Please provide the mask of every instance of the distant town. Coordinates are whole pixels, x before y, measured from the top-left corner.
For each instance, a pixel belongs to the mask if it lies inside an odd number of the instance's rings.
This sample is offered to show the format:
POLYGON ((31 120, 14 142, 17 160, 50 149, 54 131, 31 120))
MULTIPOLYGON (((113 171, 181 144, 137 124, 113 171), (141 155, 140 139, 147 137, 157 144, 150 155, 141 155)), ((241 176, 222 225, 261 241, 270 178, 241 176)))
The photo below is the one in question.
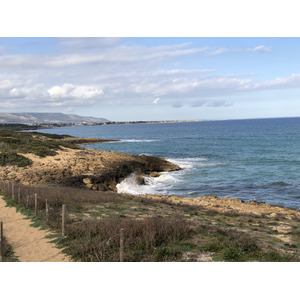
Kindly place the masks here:
POLYGON ((114 125, 133 124, 145 124, 164 123, 175 123, 194 122, 202 122, 205 120, 169 120, 167 121, 118 121, 98 122, 93 122, 65 123, 53 123, 33 124, 28 124, 31 125, 36 125, 48 127, 62 127, 81 126, 88 126, 107 125, 114 125))

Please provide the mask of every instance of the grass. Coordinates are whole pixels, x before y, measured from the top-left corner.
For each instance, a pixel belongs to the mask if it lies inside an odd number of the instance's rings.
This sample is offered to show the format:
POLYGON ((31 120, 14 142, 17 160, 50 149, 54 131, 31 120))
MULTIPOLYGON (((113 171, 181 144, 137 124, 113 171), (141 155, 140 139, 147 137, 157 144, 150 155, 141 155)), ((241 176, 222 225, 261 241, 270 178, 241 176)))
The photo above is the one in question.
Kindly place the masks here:
POLYGON ((224 229, 220 230, 217 226, 211 226, 209 227, 205 227, 204 231, 207 238, 207 234, 211 237, 201 245, 199 248, 205 252, 215 252, 214 256, 216 260, 223 261, 235 262, 258 261, 271 261, 276 262, 287 261, 291 261, 292 257, 288 255, 283 255, 278 252, 274 251, 264 251, 254 238, 247 234, 231 229, 228 230, 224 229))
POLYGON ((155 217, 142 220, 126 219, 120 217, 100 220, 88 220, 77 224, 73 224, 68 227, 66 240, 68 245, 64 251, 77 260, 82 261, 119 261, 119 245, 120 235, 119 237, 120 228, 124 228, 125 240, 125 261, 166 261, 179 260, 182 255, 182 251, 174 249, 177 247, 170 247, 170 243, 176 244, 192 236, 193 232, 189 223, 184 220, 174 219, 172 220, 164 218, 155 217))
POLYGON ((125 231, 125 261, 197 261, 201 255, 211 256, 215 261, 300 261, 299 247, 300 243, 300 222, 296 220, 286 220, 282 218, 278 221, 264 217, 259 218, 250 214, 224 213, 224 214, 198 207, 180 204, 176 205, 163 201, 152 201, 141 196, 130 196, 108 192, 84 190, 69 187, 49 186, 31 187, 20 185, 15 185, 21 189, 21 195, 20 204, 9 197, 5 198, 8 204, 15 207, 34 221, 33 226, 45 229, 50 227, 53 232, 54 242, 76 261, 119 261, 119 232, 122 227, 125 231), (68 213, 66 237, 61 236, 61 204, 66 204, 68 213), (291 229, 286 235, 291 237, 291 243, 284 242, 275 236, 282 234, 279 229, 281 224, 291 229), (34 193, 38 193, 38 218, 34 216, 34 193), (50 206, 48 224, 45 220, 45 198, 50 206), (277 228, 277 232, 273 230, 269 232, 272 227, 277 228), (187 253, 193 256, 188 258, 187 253), (29 201, 27 206, 27 196, 29 201))
POLYGON ((19 261, 17 256, 15 254, 11 245, 10 245, 4 235, 3 240, 3 262, 17 262, 19 261))

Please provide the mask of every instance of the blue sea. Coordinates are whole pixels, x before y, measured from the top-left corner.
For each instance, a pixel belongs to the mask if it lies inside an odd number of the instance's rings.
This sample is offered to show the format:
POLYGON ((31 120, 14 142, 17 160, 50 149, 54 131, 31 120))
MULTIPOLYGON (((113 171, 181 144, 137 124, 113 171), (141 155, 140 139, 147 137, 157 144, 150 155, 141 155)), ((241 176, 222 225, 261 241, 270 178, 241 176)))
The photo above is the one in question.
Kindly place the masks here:
POLYGON ((121 141, 100 144, 86 145, 87 148, 121 152, 140 155, 141 154, 163 157, 182 167, 182 171, 163 173, 160 177, 147 179, 146 186, 139 186, 135 184, 134 176, 131 176, 118 185, 119 192, 141 193, 157 193, 190 197, 196 197, 208 195, 215 195, 221 197, 232 197, 247 201, 254 200, 292 208, 300 209, 300 118, 280 118, 276 119, 262 119, 192 122, 188 123, 138 124, 65 127, 40 130, 39 131, 48 133, 67 134, 79 137, 94 137, 106 139, 117 139, 121 141))

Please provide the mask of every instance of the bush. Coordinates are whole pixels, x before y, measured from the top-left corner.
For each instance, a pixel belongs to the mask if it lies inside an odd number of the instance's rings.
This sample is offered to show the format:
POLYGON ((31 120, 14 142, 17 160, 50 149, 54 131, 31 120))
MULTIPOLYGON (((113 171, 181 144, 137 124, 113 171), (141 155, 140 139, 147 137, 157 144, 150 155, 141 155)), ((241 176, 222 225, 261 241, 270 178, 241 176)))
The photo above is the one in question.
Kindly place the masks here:
POLYGON ((80 148, 73 142, 67 142, 62 139, 66 138, 66 137, 70 138, 72 136, 65 135, 47 134, 36 132, 17 132, 10 130, 4 130, 0 128, 0 149, 3 151, 12 151, 16 153, 32 153, 38 156, 43 157, 48 156, 52 156, 56 155, 56 150, 58 150, 62 147, 76 149, 80 148))
POLYGON ((29 159, 25 157, 14 152, 4 152, 0 153, 0 166, 13 165, 15 165, 19 167, 24 167, 32 164, 32 161, 29 159))
POLYGON ((243 259, 243 253, 240 248, 235 248, 231 246, 230 247, 223 249, 222 253, 224 261, 230 261, 235 262, 242 261, 243 259))
POLYGON ((38 156, 42 157, 51 156, 55 156, 56 154, 56 152, 52 150, 42 146, 38 146, 38 147, 32 150, 32 153, 38 156))
POLYGON ((225 229, 221 230, 216 226, 212 225, 213 226, 203 226, 198 229, 201 233, 205 233, 209 235, 210 239, 199 248, 203 251, 209 251, 221 254, 220 258, 225 261, 234 261, 238 262, 243 261, 250 261, 256 259, 261 259, 262 255, 262 251, 257 245, 255 241, 244 233, 232 229, 228 230, 225 229))
POLYGON ((180 259, 182 253, 176 249, 172 250, 166 246, 170 243, 175 243, 191 237, 194 232, 187 221, 179 219, 168 219, 160 217, 155 217, 143 220, 138 220, 119 218, 96 220, 89 220, 75 224, 69 225, 67 232, 68 246, 67 250, 76 260, 89 261, 119 261, 119 234, 120 228, 124 228, 125 242, 125 261, 167 261, 180 259))

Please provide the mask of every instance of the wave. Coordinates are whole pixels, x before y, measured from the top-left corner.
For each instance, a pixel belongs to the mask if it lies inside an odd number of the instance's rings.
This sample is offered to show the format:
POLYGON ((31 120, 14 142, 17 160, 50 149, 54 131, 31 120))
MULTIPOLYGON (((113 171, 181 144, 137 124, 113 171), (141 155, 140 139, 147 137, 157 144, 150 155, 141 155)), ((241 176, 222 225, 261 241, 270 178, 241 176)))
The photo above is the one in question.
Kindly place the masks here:
POLYGON ((163 172, 159 177, 145 177, 144 180, 145 184, 141 185, 137 184, 137 174, 132 174, 130 175, 120 183, 116 185, 118 193, 142 194, 144 194, 166 193, 166 189, 167 190, 172 188, 174 184, 178 181, 175 176, 171 175, 167 172, 163 172))
POLYGON ((207 163, 208 159, 204 157, 200 157, 196 158, 192 158, 170 159, 168 158, 167 160, 179 166, 180 168, 185 169, 191 169, 197 167, 215 166, 226 165, 225 163, 214 163, 208 162, 207 163))
MULTIPOLYGON (((156 177, 144 177, 144 185, 137 184, 137 175, 133 173, 116 186, 119 193, 140 194, 154 194, 158 193, 163 194, 167 194, 175 190, 184 190, 186 184, 186 180, 190 180, 186 176, 188 171, 194 168, 204 167, 211 166, 222 165, 222 163, 214 163, 208 162, 208 159, 204 157, 199 157, 195 158, 189 158, 167 159, 169 161, 177 165, 183 169, 178 171, 172 172, 162 172, 160 176, 156 177)), ((188 194, 193 195, 198 193, 195 191, 187 191, 188 194)))
POLYGON ((122 141, 122 139, 116 142, 121 143, 145 143, 158 141, 159 140, 151 139, 142 139, 144 140, 140 139, 123 139, 122 141))

